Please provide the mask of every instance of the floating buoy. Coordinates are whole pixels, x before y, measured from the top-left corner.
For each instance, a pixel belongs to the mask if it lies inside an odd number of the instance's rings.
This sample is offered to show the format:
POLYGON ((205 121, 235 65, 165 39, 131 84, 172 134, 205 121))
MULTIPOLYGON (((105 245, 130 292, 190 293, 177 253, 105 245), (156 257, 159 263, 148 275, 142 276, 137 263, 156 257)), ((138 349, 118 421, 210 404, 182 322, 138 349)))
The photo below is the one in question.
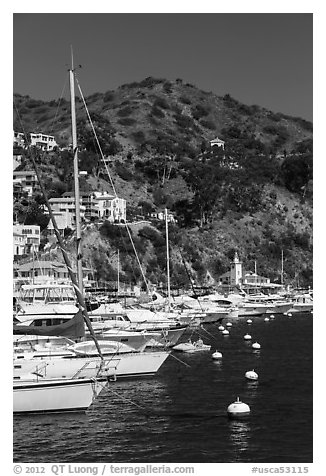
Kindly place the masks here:
POLYGON ((224 326, 220 325, 218 328, 218 330, 223 331, 225 329, 224 326))
POLYGON ((230 322, 229 322, 225 325, 228 327, 232 327, 232 323, 230 322))
POLYGON ((252 344, 252 348, 255 349, 260 349, 261 347, 262 346, 258 343, 256 342, 252 344))
POLYGON ((218 351, 215 351, 212 355, 212 357, 214 360, 221 359, 222 357, 222 353, 218 351))
POLYGON ((270 317, 272 319, 276 318, 275 317, 274 314, 271 314, 270 317))
POLYGON ((240 401, 239 397, 237 397, 237 401, 229 405, 227 409, 228 416, 231 418, 239 418, 247 416, 250 414, 250 407, 246 404, 240 401))
POLYGON ((245 377, 250 380, 258 380, 258 375, 253 369, 252 371, 248 371, 245 373, 245 377))
POLYGON ((269 321, 269 318, 267 317, 265 317, 264 321, 267 322, 269 321))
POLYGON ((252 322, 251 318, 250 320, 249 318, 247 321, 248 324, 251 324, 252 322))
POLYGON ((251 335, 247 334, 244 336, 245 341, 246 340, 251 340, 251 335))
POLYGON ((310 314, 313 314, 313 310, 309 311, 312 313, 310 314))
POLYGON ((287 313, 287 316, 292 317, 292 313, 288 312, 290 313, 287 313))
POLYGON ((225 330, 222 331, 222 334, 225 335, 229 335, 229 331, 225 329, 225 330))

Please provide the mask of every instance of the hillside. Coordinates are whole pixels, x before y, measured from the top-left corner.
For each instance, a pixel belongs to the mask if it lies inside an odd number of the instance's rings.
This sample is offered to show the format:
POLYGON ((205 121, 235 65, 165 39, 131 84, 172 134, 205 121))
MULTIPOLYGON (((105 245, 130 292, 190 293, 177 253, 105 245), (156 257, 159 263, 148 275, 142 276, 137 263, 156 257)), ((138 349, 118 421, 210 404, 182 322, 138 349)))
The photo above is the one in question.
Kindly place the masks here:
MULTIPOLYGON (((130 217, 166 207, 173 211, 178 221, 170 230, 172 284, 181 285, 190 280, 182 264, 185 259, 188 270, 198 283, 205 283, 226 271, 236 249, 247 268, 252 270, 256 259, 259 273, 273 279, 279 279, 281 252, 284 251, 287 282, 312 283, 312 124, 304 120, 269 111, 256 105, 248 106, 240 103, 227 94, 221 97, 200 90, 179 80, 172 82, 161 79, 148 78, 141 82, 124 85, 113 91, 94 94, 86 100, 103 153, 109 160, 109 170, 118 194, 126 199, 130 217), (217 136, 225 141, 225 151, 210 147, 209 141, 217 136)), ((141 277, 124 229, 103 224, 89 226, 83 237, 85 265, 91 265, 102 279, 114 279, 116 272, 115 251, 119 248, 125 280, 138 281, 141 277)), ((14 130, 21 131, 20 120, 26 132, 42 132, 53 135, 61 146, 67 146, 71 143, 69 103, 63 100, 46 102, 15 94, 15 104, 20 116, 19 121, 14 108, 14 130)), ((88 178, 81 181, 81 188, 87 190, 110 190, 110 185, 87 122, 83 104, 79 99, 77 103, 78 138, 80 146, 80 169, 88 171, 88 178)), ((154 283, 164 282, 166 273, 164 238, 164 226, 158 222, 133 231, 133 237, 147 276, 154 283)), ((56 196, 72 189, 72 164, 68 150, 45 154, 38 159, 50 196, 56 196)), ((29 159, 25 157, 22 168, 30 167, 29 159)), ((21 209, 21 218, 27 210, 21 209)))

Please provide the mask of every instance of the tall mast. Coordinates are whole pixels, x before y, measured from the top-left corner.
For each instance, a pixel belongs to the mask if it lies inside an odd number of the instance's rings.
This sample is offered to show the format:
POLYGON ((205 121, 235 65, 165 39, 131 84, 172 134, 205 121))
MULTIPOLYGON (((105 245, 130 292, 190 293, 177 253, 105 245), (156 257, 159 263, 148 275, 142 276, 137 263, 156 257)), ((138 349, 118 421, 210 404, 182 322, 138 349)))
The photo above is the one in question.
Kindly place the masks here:
POLYGON ((283 250, 282 248, 281 257, 281 283, 283 286, 283 281, 284 265, 284 257, 283 250))
POLYGON ((72 65, 69 71, 70 85, 71 107, 72 136, 73 153, 74 165, 74 184, 75 202, 76 224, 77 257, 77 273, 79 288, 82 295, 83 293, 83 277, 82 266, 81 243, 80 197, 79 190, 79 182, 78 159, 77 136, 76 120, 75 101, 75 90, 74 86, 75 81, 74 74, 73 52, 71 46, 71 61, 72 65))
POLYGON ((169 257, 169 250, 168 231, 168 223, 167 210, 165 207, 165 215, 166 235, 166 242, 167 270, 167 275, 168 295, 168 310, 170 313, 171 301, 170 282, 170 276, 169 257))
POLYGON ((118 267, 117 280, 118 278, 117 285, 117 293, 119 296, 120 288, 120 264, 119 249, 118 250, 118 267))
POLYGON ((257 291, 257 263, 255 259, 255 281, 256 293, 257 291))

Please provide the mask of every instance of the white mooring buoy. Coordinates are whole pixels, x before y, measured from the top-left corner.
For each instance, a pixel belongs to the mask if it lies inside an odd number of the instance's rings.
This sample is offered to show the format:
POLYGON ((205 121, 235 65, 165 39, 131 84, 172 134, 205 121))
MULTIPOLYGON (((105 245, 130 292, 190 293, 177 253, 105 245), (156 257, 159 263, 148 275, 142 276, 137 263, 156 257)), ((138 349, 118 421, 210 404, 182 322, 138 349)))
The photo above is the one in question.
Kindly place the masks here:
POLYGON ((229 331, 225 329, 225 330, 222 331, 222 334, 225 335, 229 335, 229 331))
POLYGON ((220 325, 218 328, 218 330, 223 331, 225 329, 224 326, 220 325))
POLYGON ((246 340, 251 340, 251 335, 247 334, 244 336, 245 341, 246 340))
POLYGON ((229 321, 226 325, 226 327, 232 327, 232 323, 230 322, 229 321))
POLYGON ((247 321, 248 324, 251 324, 252 322, 251 318, 250 320, 249 318, 247 321))
POLYGON ((289 317, 292 317, 292 313, 288 312, 290 313, 287 313, 288 318, 289 317))
POLYGON ((239 418, 247 416, 250 414, 250 407, 246 404, 240 401, 239 397, 237 397, 237 401, 229 405, 227 409, 228 416, 231 418, 239 418))
POLYGON ((260 349, 261 347, 261 345, 257 342, 256 342, 252 344, 252 348, 255 349, 260 349))
POLYGON ((245 373, 245 377, 250 380, 258 380, 258 374, 253 370, 249 371, 248 371, 245 373))
POLYGON ((264 321, 267 322, 271 319, 267 318, 269 317, 265 317, 264 321))
POLYGON ((222 358, 222 353, 218 351, 215 351, 212 355, 212 359, 217 360, 222 358))
POLYGON ((274 314, 271 314, 270 317, 272 319, 276 318, 275 317, 274 314))

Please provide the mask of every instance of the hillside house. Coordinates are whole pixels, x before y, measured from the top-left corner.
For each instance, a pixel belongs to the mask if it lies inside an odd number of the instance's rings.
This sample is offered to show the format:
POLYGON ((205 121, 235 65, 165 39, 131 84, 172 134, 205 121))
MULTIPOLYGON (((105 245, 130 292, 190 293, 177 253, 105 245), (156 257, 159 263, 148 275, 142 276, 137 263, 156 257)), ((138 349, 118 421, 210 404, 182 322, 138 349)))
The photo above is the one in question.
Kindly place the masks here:
POLYGON ((93 192, 95 197, 95 203, 97 203, 99 214, 99 218, 107 220, 111 222, 126 222, 126 200, 110 194, 106 192, 93 192))
POLYGON ((14 278, 24 278, 30 281, 34 279, 37 282, 53 280, 66 281, 70 278, 66 266, 62 263, 58 262, 34 260, 26 263, 15 265, 14 270, 14 278))
POLYGON ((30 136, 31 142, 31 146, 35 146, 45 151, 52 151, 55 147, 59 147, 55 140, 54 136, 50 136, 42 133, 31 133, 30 136))
POLYGON ((14 224, 13 229, 14 237, 20 236, 25 237, 24 243, 24 248, 23 253, 13 253, 16 254, 27 254, 39 251, 40 243, 40 226, 36 225, 30 225, 14 224))
POLYGON ((27 241, 27 237, 21 233, 15 232, 14 230, 13 235, 13 254, 14 258, 25 254, 25 249, 27 241))
POLYGON ((35 172, 31 171, 14 171, 13 174, 13 182, 14 188, 16 185, 20 185, 22 193, 23 192, 27 192, 28 196, 32 196, 35 192, 40 190, 40 187, 37 180, 37 176, 35 172))
MULTIPOLYGON (((54 217, 56 221, 57 227, 61 235, 63 235, 65 230, 68 229, 73 229, 75 228, 75 224, 73 222, 73 215, 67 211, 65 212, 53 212, 54 217)), ((50 220, 48 224, 47 229, 49 235, 55 235, 54 226, 53 228, 52 220, 50 220)))
POLYGON ((25 147, 25 137, 24 133, 20 132, 15 132, 14 130, 13 135, 13 146, 25 147))
MULTIPOLYGON (((62 224, 60 225, 66 224, 65 228, 69 227, 70 228, 75 228, 76 224, 75 199, 74 195, 65 194, 61 197, 55 198, 51 198, 49 201, 51 208, 56 217, 62 216, 61 220, 62 224)), ((85 206, 82 205, 82 199, 80 199, 80 215, 82 220, 85 215, 85 206)), ((52 224, 49 223, 48 229, 50 230, 53 229, 52 224)))
MULTIPOLYGON (((154 212, 149 213, 150 217, 161 221, 165 221, 165 210, 158 210, 154 212)), ((167 221, 170 223, 175 223, 176 221, 174 214, 170 213, 167 213, 167 221)))
POLYGON ((22 163, 22 155, 18 154, 19 155, 13 155, 13 170, 16 170, 22 163))

